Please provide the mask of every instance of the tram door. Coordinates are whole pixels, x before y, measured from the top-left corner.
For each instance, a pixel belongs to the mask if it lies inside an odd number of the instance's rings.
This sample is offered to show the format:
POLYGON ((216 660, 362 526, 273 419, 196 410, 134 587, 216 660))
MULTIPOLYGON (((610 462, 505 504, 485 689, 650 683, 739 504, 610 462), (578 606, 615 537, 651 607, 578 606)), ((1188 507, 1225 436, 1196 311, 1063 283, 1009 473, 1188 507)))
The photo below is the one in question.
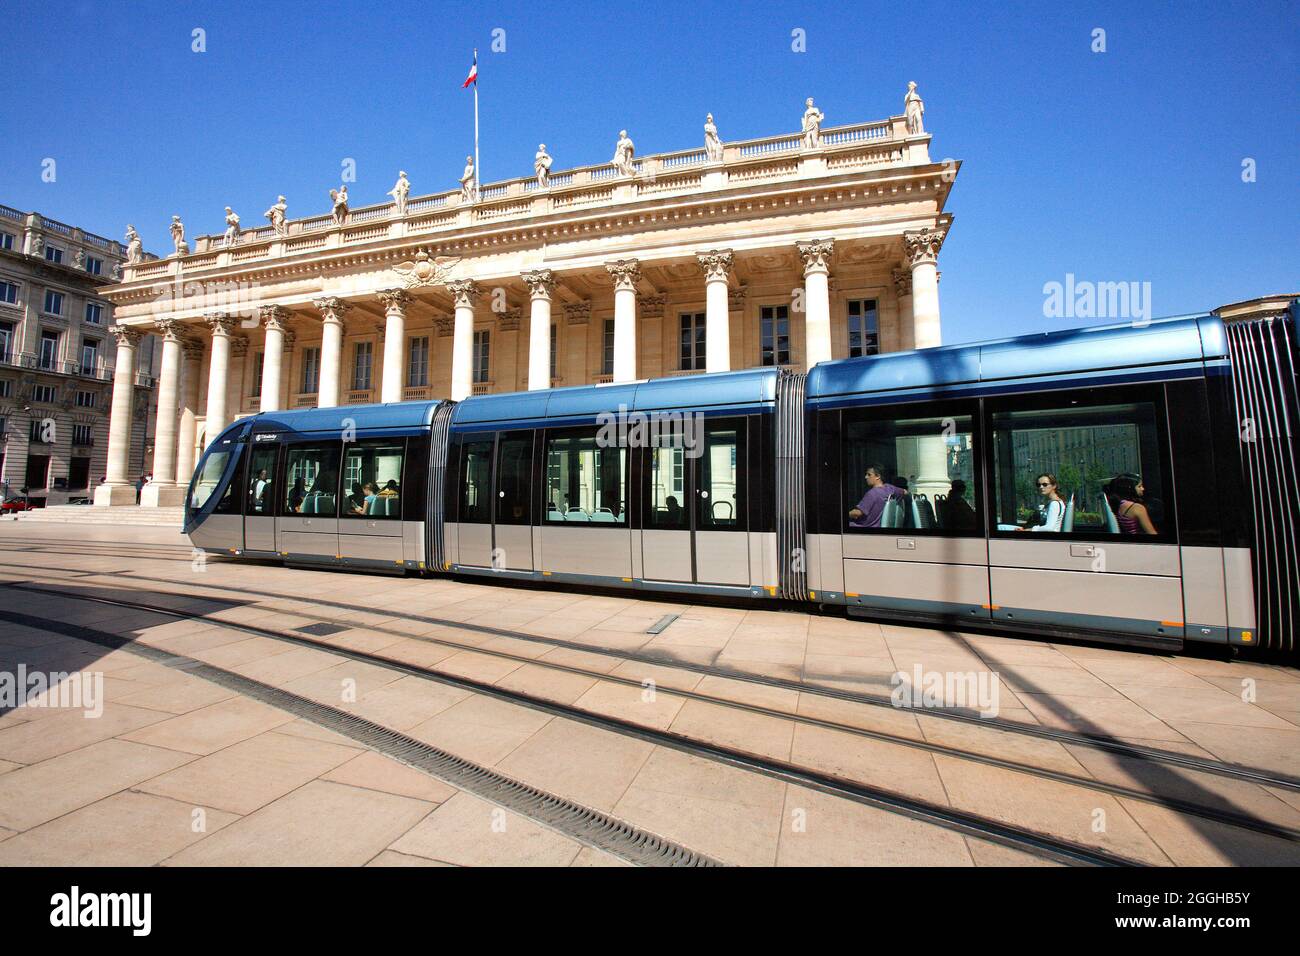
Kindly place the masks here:
POLYGON ((338 553, 341 558, 362 562, 400 563, 403 558, 402 512, 404 495, 403 468, 407 439, 399 438, 367 439, 347 444, 344 451, 338 527, 338 553))
POLYGON ((341 441, 316 441, 286 444, 282 471, 283 477, 276 492, 277 510, 277 543, 280 552, 287 556, 335 559, 338 554, 338 527, 341 441))
POLYGON ((746 479, 747 418, 707 419, 697 428, 686 428, 681 435, 663 434, 647 451, 648 460, 643 471, 648 487, 648 503, 643 512, 642 547, 643 575, 646 580, 737 586, 750 584, 746 479))
POLYGON ((465 441, 461 447, 461 472, 458 524, 459 564, 503 570, 533 570, 532 509, 534 434, 531 430, 498 433, 493 437, 465 441))
POLYGON ((259 438, 274 438, 274 436, 261 436, 253 434, 247 472, 241 472, 245 485, 243 529, 243 547, 245 551, 251 551, 272 553, 276 551, 276 530, 275 503, 279 492, 275 484, 280 446, 278 440, 258 441, 259 438))

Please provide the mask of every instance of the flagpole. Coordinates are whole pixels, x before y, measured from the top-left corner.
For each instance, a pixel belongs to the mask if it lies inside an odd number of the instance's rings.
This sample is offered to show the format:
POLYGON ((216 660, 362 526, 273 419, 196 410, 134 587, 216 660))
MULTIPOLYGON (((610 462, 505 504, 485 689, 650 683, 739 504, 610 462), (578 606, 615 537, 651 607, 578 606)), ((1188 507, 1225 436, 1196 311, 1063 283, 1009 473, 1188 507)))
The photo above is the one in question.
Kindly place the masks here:
MULTIPOLYGON (((474 83, 474 111, 475 133, 475 150, 474 154, 475 160, 475 200, 481 198, 481 177, 479 159, 479 120, 477 86, 477 76, 474 83)), ((475 48, 474 53, 475 69, 477 62, 477 51, 475 48)))

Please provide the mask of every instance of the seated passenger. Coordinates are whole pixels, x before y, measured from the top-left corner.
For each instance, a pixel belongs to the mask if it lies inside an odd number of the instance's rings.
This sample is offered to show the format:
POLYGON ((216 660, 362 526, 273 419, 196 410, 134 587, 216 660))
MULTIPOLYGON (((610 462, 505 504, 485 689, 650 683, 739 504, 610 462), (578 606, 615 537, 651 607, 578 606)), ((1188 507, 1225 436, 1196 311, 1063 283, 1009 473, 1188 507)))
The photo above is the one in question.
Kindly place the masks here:
POLYGON ((1065 514, 1065 503, 1061 496, 1056 478, 1052 474, 1044 473, 1037 476, 1036 482, 1039 494, 1044 499, 1038 508, 1039 514, 1038 523, 1030 527, 1021 527, 1016 530, 1023 531, 1061 533, 1065 514))
POLYGON ((892 495, 903 496, 902 490, 884 481, 882 466, 872 465, 867 468, 864 476, 868 489, 856 507, 848 512, 850 527, 861 528, 879 528, 885 504, 892 495))
POLYGON ((674 524, 680 522, 681 518, 681 507, 676 497, 671 495, 666 498, 665 503, 667 514, 667 520, 674 524))
POLYGON ((397 489, 397 484, 395 480, 390 479, 385 483, 384 488, 377 493, 382 497, 398 497, 399 493, 397 489))
POLYGON ((955 530, 974 530, 977 525, 977 518, 973 507, 965 499, 967 485, 962 479, 956 479, 951 482, 950 492, 940 508, 939 520, 941 528, 955 530))
POLYGON ((289 510, 293 512, 297 512, 301 510, 302 504, 306 496, 305 480, 301 477, 296 479, 290 491, 288 499, 289 510))
POLYGON ((364 497, 363 514, 373 514, 372 506, 378 495, 378 486, 372 482, 366 482, 363 487, 364 497))
POLYGON ((364 488, 361 482, 353 482, 352 491, 347 500, 351 514, 365 514, 366 497, 364 488))
POLYGON ((1103 489, 1120 528, 1121 533, 1128 535, 1154 535, 1158 534, 1143 498, 1145 489, 1140 476, 1125 474, 1116 477, 1103 489))

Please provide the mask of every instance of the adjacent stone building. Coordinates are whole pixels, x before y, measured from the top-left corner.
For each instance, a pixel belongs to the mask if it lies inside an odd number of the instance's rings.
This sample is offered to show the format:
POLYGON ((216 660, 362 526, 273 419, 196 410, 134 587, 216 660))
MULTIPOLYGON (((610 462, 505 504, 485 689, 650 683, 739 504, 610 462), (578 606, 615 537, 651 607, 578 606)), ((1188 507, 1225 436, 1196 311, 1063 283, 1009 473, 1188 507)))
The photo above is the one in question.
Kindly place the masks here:
POLYGON ((823 128, 824 114, 808 100, 799 132, 726 142, 709 116, 700 147, 639 157, 628 130, 618 136, 613 161, 564 169, 540 146, 530 175, 479 185, 469 165, 457 188, 416 196, 403 172, 386 203, 348 209, 347 192, 323 185, 317 197, 265 197, 267 225, 248 228, 228 206, 223 233, 185 240, 183 224, 173 219, 174 254, 152 262, 132 242, 119 284, 106 293, 117 306, 119 345, 109 480, 96 503, 134 502, 125 446, 138 339, 152 331, 161 337, 156 466, 145 504, 179 504, 199 451, 235 418, 262 410, 437 398, 681 375, 765 365, 804 369, 822 360, 941 344, 937 258, 952 221, 945 207, 959 163, 932 161, 919 96, 912 88, 898 117, 823 128), (285 214, 297 204, 316 212, 302 219, 285 214))
MULTIPOLYGON (((41 216, 0 205, 0 478, 11 495, 26 494, 36 504, 57 504, 88 497, 106 472, 108 427, 116 347, 113 331, 114 304, 103 292, 119 272, 126 253, 120 243, 41 216)), ((151 336, 126 392, 134 413, 123 466, 137 476, 151 467, 154 405, 151 336)))

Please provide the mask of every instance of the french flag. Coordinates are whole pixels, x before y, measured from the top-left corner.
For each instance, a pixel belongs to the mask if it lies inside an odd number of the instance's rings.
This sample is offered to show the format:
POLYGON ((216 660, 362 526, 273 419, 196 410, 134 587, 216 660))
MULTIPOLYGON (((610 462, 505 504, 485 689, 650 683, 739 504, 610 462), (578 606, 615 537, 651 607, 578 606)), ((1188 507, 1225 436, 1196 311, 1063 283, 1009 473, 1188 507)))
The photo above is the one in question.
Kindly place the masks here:
POLYGON ((462 88, 466 88, 472 84, 476 85, 478 72, 477 61, 477 54, 475 50, 472 66, 466 79, 462 85, 462 88))

